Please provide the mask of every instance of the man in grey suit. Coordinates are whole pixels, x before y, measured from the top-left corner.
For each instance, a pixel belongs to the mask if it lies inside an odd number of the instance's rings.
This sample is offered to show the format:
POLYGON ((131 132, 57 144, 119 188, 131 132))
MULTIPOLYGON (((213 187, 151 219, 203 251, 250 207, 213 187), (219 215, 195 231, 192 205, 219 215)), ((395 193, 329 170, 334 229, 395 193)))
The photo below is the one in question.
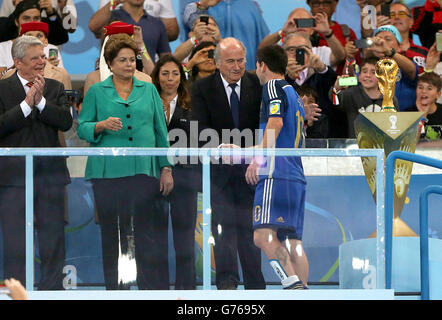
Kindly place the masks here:
MULTIPOLYGON (((0 81, 0 147, 60 147, 58 130, 66 131, 72 126, 72 118, 68 101, 61 82, 43 77, 44 68, 46 62, 42 44, 36 37, 22 36, 15 41, 12 47, 12 54, 17 72, 9 78, 0 81)), ((63 271, 65 255, 64 222, 65 187, 70 181, 65 157, 35 157, 34 162, 34 219, 38 237, 39 252, 41 261, 41 278, 38 290, 52 290, 63 289, 63 271)), ((4 278, 17 278, 21 283, 25 283, 25 162, 24 157, 0 157, 0 222, 3 234, 4 278)))
MULTIPOLYGON (((224 38, 217 46, 215 52, 215 59, 219 72, 198 81, 192 85, 192 119, 198 121, 198 127, 200 132, 206 129, 212 130, 214 140, 228 144, 232 143, 237 138, 239 132, 250 132, 251 140, 244 137, 238 145, 242 147, 248 147, 254 145, 255 130, 259 128, 259 117, 262 89, 258 79, 255 75, 245 71, 246 59, 246 50, 244 46, 239 40, 232 38, 224 38), (226 131, 234 130, 231 135, 225 135, 226 131)), ((245 289, 265 289, 265 284, 261 269, 261 254, 259 249, 253 244, 252 213, 254 190, 246 184, 245 175, 248 166, 244 163, 231 166, 226 164, 212 165, 211 181, 212 233, 215 239, 214 252, 216 268, 216 284, 218 289, 236 289, 239 283, 238 256, 242 267, 245 289)))

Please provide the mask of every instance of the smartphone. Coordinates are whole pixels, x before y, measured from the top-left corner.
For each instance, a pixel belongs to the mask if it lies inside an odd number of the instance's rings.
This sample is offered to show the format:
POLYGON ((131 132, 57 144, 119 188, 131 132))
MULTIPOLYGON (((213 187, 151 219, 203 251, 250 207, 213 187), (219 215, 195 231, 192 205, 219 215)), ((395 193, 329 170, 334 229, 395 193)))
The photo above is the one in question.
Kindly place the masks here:
POLYGON ((358 85, 358 81, 357 77, 346 77, 344 78, 340 78, 338 82, 339 86, 342 87, 354 86, 358 85))
POLYGON ((308 18, 310 19, 295 19, 295 21, 297 28, 311 28, 316 26, 315 20, 312 18, 308 18))
POLYGON ((437 32, 436 35, 436 48, 438 52, 441 52, 442 50, 442 33, 437 32))
POLYGON ((353 41, 356 48, 369 48, 373 43, 374 42, 370 39, 357 39, 353 41))
POLYGON ((305 65, 305 49, 301 48, 297 49, 296 50, 296 58, 297 64, 301 65, 301 66, 305 65))
POLYGON ((65 94, 67 95, 68 99, 68 101, 72 104, 78 104, 80 99, 81 93, 80 91, 76 90, 65 90, 65 94))
POLYGON ((58 49, 54 48, 50 48, 52 49, 49 49, 49 58, 54 57, 58 59, 58 49))
POLYGON ((214 50, 212 49, 210 50, 208 50, 208 57, 209 59, 213 59, 214 57, 214 50))
POLYGON ((200 21, 206 24, 207 26, 209 23, 209 16, 205 15, 201 15, 203 16, 200 16, 200 21))
POLYGON ((390 4, 382 4, 381 7, 381 15, 383 16, 390 17, 390 4))

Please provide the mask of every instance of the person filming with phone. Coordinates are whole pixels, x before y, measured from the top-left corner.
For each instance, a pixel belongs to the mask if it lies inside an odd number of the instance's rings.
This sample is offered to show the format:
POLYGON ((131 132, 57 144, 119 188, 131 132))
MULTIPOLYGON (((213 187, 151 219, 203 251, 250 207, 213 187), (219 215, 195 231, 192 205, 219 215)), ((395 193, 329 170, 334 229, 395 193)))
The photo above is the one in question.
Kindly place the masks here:
POLYGON ((284 44, 284 48, 288 56, 288 63, 285 78, 296 90, 302 86, 307 86, 312 88, 318 93, 318 103, 323 115, 317 120, 313 126, 308 129, 307 135, 312 138, 326 138, 328 135, 327 115, 331 107, 331 104, 328 98, 328 91, 333 85, 337 77, 336 72, 321 61, 320 57, 312 52, 312 46, 308 35, 304 33, 292 33, 287 36, 284 44))

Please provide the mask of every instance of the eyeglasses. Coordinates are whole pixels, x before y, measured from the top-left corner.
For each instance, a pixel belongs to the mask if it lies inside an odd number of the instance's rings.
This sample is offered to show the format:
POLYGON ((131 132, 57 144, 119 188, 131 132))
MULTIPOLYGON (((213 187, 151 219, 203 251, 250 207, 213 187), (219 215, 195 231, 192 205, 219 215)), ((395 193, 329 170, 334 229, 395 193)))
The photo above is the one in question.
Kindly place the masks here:
POLYGON ((334 1, 328 0, 324 1, 311 1, 311 6, 314 7, 318 7, 322 5, 323 6, 331 6, 333 2, 334 1))
POLYGON ((398 13, 394 12, 390 12, 390 17, 391 19, 395 19, 397 17, 403 19, 408 18, 406 17, 411 18, 411 14, 410 16, 407 12, 403 11, 399 11, 398 13))
POLYGON ((311 48, 307 46, 301 46, 297 47, 295 46, 292 46, 285 48, 285 50, 287 53, 294 54, 296 53, 296 50, 301 49, 305 50, 307 48, 311 50, 311 48))

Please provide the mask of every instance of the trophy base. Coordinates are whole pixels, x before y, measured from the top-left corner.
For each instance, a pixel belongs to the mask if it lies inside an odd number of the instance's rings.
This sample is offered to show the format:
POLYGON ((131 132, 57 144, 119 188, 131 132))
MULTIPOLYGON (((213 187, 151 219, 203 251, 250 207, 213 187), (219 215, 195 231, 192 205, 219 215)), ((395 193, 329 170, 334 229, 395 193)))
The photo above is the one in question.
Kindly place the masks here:
MULTIPOLYGON (((393 219, 393 237, 417 237, 418 235, 402 220, 398 217, 397 217, 393 219)), ((377 233, 376 229, 369 237, 370 238, 376 238, 377 234, 377 233)))

